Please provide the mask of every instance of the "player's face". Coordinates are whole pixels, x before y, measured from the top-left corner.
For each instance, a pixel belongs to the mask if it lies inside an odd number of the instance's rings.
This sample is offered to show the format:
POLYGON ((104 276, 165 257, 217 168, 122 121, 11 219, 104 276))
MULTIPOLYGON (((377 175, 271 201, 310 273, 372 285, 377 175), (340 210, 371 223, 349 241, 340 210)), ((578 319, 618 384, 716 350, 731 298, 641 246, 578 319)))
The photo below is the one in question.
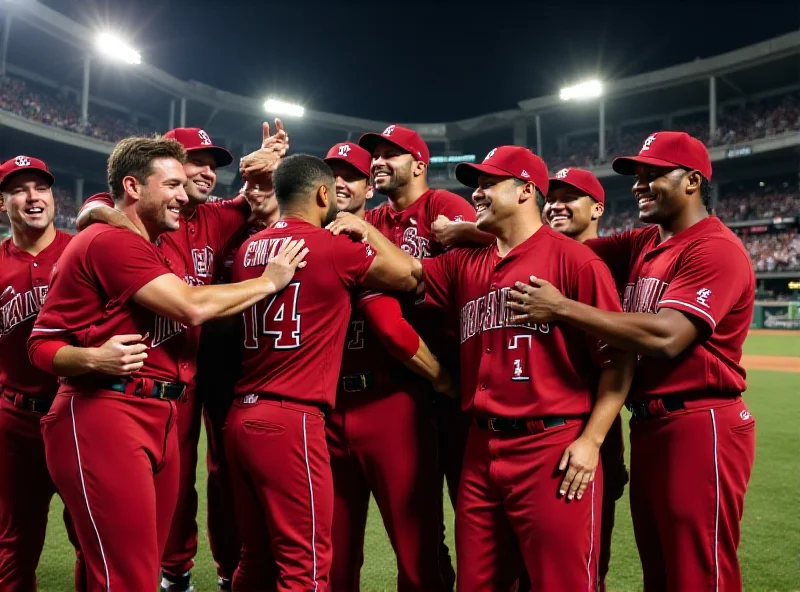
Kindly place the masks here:
POLYGON ((211 153, 201 150, 193 151, 188 154, 188 160, 183 166, 188 182, 186 186, 186 192, 190 201, 200 204, 205 203, 215 187, 217 177, 216 172, 216 162, 211 153))
POLYGON ((474 191, 472 198, 476 211, 478 229, 494 234, 500 229, 507 220, 517 214, 522 191, 526 185, 519 184, 512 178, 481 174, 478 181, 478 188, 474 191))
POLYGON ((250 206, 253 218, 258 221, 265 223, 274 216, 278 209, 278 204, 274 192, 265 192, 257 185, 249 185, 244 192, 244 197, 250 206))
POLYGON ((333 162, 330 164, 334 174, 336 185, 336 203, 339 211, 353 213, 357 212, 365 207, 366 200, 372 197, 372 188, 368 179, 353 167, 343 162, 333 162))
POLYGON ((682 180, 686 175, 686 171, 680 168, 668 168, 637 164, 634 170, 634 184, 632 190, 638 204, 640 220, 647 223, 661 224, 669 221, 677 215, 682 207, 680 195, 680 188, 682 180))
POLYGON ((334 183, 329 185, 326 185, 328 198, 328 206, 322 221, 322 227, 326 226, 335 220, 339 212, 335 191, 335 187, 334 183))
POLYGON ((189 202, 185 189, 187 179, 182 163, 172 158, 160 158, 153 161, 152 166, 153 173, 140 186, 140 193, 136 208, 137 213, 142 221, 148 226, 164 231, 178 230, 180 222, 180 209, 189 202))
POLYGON ((382 141, 373 149, 371 172, 375 189, 384 195, 391 196, 400 189, 411 182, 416 162, 411 154, 390 143, 382 141))
POLYGON ((549 191, 543 210, 543 217, 546 223, 556 231, 571 237, 578 236, 585 232, 592 222, 601 216, 603 211, 603 206, 590 197, 575 189, 567 186, 561 186, 549 191))
POLYGON ((3 205, 0 209, 7 212, 12 225, 25 229, 43 230, 52 224, 55 213, 54 198, 48 181, 42 175, 32 171, 24 171, 15 174, 5 182, 2 192, 3 205))

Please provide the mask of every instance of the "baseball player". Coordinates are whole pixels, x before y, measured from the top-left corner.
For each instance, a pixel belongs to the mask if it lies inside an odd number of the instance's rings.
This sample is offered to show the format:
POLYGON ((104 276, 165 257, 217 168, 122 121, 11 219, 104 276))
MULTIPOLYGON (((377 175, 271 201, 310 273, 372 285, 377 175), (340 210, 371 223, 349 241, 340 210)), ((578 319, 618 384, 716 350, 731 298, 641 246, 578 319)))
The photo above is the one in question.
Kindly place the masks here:
MULTIPOLYGON (((591 172, 577 168, 563 168, 549 179, 549 187, 543 209, 543 220, 554 230, 581 242, 598 237, 598 225, 604 211, 604 190, 600 182, 591 172)), ((600 589, 605 591, 605 578, 608 572, 613 528, 615 519, 615 502, 622 496, 628 476, 624 463, 624 448, 621 417, 617 416, 601 447, 600 456, 603 467, 604 481, 599 559, 599 573, 600 589)))
POLYGON ((129 138, 118 143, 109 159, 108 179, 117 210, 129 218, 139 234, 107 224, 96 224, 78 234, 64 250, 52 279, 51 288, 28 341, 31 360, 38 367, 64 378, 50 410, 41 420, 48 470, 72 517, 87 566, 87 581, 89 590, 143 591, 155 584, 176 501, 179 482, 176 429, 176 401, 181 398, 194 373, 197 332, 184 329, 218 317, 234 315, 285 286, 305 253, 301 243, 287 244, 268 265, 264 275, 247 282, 225 286, 191 286, 184 280, 189 274, 182 253, 153 245, 161 234, 179 229, 181 208, 186 202, 185 149, 172 139, 129 138), (147 350, 131 362, 144 362, 140 368, 121 378, 99 372, 86 354, 114 334, 143 336, 147 350))
MULTIPOLYGON (((247 201, 242 199, 208 202, 216 184, 216 169, 231 164, 233 158, 227 150, 214 144, 208 133, 198 128, 178 128, 167 132, 164 137, 175 139, 183 145, 189 156, 183 167, 188 180, 186 188, 187 201, 181 208, 181 225, 177 232, 167 234, 158 242, 163 248, 175 251, 183 257, 189 270, 186 281, 194 285, 207 285, 212 282, 216 259, 233 238, 246 230, 251 212, 247 201)), ((185 397, 178 405, 177 433, 181 458, 180 487, 176 509, 162 564, 162 592, 185 592, 191 589, 191 570, 196 553, 198 532, 196 517, 198 499, 195 484, 199 435, 203 400, 196 393, 197 381, 189 382, 185 397)), ((235 567, 234 554, 224 542, 235 536, 229 508, 219 506, 214 495, 207 511, 211 525, 208 531, 212 549, 222 554, 214 557, 218 565, 219 589, 227 590, 235 567)), ((89 199, 78 218, 79 229, 96 220, 130 228, 127 218, 114 210, 111 198, 107 196, 105 200, 89 199)), ((268 124, 264 123, 262 151, 280 146, 273 154, 286 150, 287 137, 280 121, 276 120, 277 132, 275 136, 270 135, 268 124)), ((212 464, 217 465, 217 456, 212 456, 212 464)), ((259 163, 250 163, 251 169, 259 163)), ((214 392, 206 390, 202 394, 214 392)))
POLYGON ((532 286, 520 286, 507 304, 526 321, 569 323, 618 348, 640 354, 639 366, 631 393, 631 508, 646 590, 740 590, 742 585, 737 553, 744 500, 755 454, 755 421, 740 397, 746 386, 741 360, 742 348, 753 314, 755 280, 748 254, 735 234, 707 212, 712 166, 704 143, 681 132, 658 132, 649 136, 637 156, 615 158, 612 165, 617 173, 634 176, 633 193, 639 208, 640 219, 653 226, 587 242, 604 259, 628 265, 622 313, 602 311, 562 296, 552 284, 532 278, 532 286))
POLYGON ((524 565, 534 590, 593 590, 597 583, 597 538, 599 531, 603 472, 598 460, 600 447, 624 401, 635 369, 635 356, 620 353, 562 323, 512 323, 504 305, 511 287, 533 274, 546 276, 578 300, 610 310, 621 310, 609 269, 588 248, 557 233, 541 223, 537 200, 549 188, 545 163, 526 148, 503 145, 491 151, 481 165, 459 164, 455 174, 464 185, 476 188, 473 197, 477 213, 477 228, 496 236, 496 244, 476 249, 454 249, 439 257, 423 261, 425 301, 431 307, 460 310, 461 376, 463 407, 474 419, 468 437, 456 511, 457 586, 460 591, 509 590, 520 576, 524 565))
POLYGON ((299 270, 294 279, 279 295, 261 301, 243 314, 244 326, 242 376, 236 386, 236 396, 225 426, 225 439, 243 551, 234 579, 234 590, 326 590, 331 561, 331 529, 333 509, 333 484, 325 434, 325 415, 335 402, 337 380, 351 311, 350 293, 360 287, 379 289, 411 289, 417 284, 412 275, 418 263, 375 232, 367 244, 332 234, 321 227, 333 220, 337 212, 334 176, 328 164, 309 155, 294 155, 283 160, 274 173, 274 186, 282 218, 275 225, 251 237, 239 250, 233 270, 234 281, 261 276, 267 256, 289 240, 305 238, 308 268, 299 270))
MULTIPOLYGON (((55 180, 44 161, 20 154, 0 165, 0 211, 7 213, 11 224, 11 236, 0 243, 0 411, 0 590, 11 592, 32 592, 36 590, 36 569, 44 543, 50 502, 56 490, 47 470, 39 421, 49 408, 59 382, 52 376, 32 366, 28 358, 26 344, 37 315, 47 293, 52 269, 72 236, 54 227, 55 205, 51 187, 55 180)), ((78 549, 75 575, 77 590, 85 590, 83 561, 78 549)), ((70 540, 78 547, 67 511, 64 516, 70 540)))
MULTIPOLYGON (((445 249, 432 233, 432 224, 441 215, 457 222, 475 222, 475 211, 467 201, 452 192, 428 188, 426 172, 430 159, 429 148, 416 131, 397 125, 390 125, 381 133, 366 133, 360 139, 358 143, 372 154, 371 172, 376 191, 388 197, 388 202, 366 213, 366 220, 397 246, 416 258, 423 259, 441 254, 445 249)), ((438 458, 446 479, 451 500, 455 502, 468 425, 456 402, 441 396, 434 398, 439 442, 438 458)), ((445 366, 456 369, 457 360, 454 334, 457 321, 450 319, 444 322, 440 314, 414 308, 409 299, 404 304, 404 315, 445 366)), ((465 232, 467 240, 485 243, 486 235, 467 225, 465 232)), ((426 393, 420 393, 417 399, 427 399, 426 393)))
MULTIPOLYGON (((336 409, 328 414, 326 428, 335 494, 332 533, 333 555, 330 579, 330 589, 357 592, 360 588, 360 572, 364 556, 364 539, 370 495, 374 495, 397 559, 398 576, 397 590, 452 590, 455 578, 446 549, 440 547, 443 534, 441 513, 443 489, 436 456, 437 434, 433 422, 432 399, 417 395, 427 390, 424 380, 432 383, 435 391, 444 392, 452 388, 450 378, 414 330, 403 317, 398 299, 382 293, 367 291, 353 295, 353 305, 338 384, 336 409)), ((366 201, 373 195, 370 180, 371 155, 357 144, 345 142, 332 147, 325 160, 335 173, 337 208, 364 219, 366 201)))

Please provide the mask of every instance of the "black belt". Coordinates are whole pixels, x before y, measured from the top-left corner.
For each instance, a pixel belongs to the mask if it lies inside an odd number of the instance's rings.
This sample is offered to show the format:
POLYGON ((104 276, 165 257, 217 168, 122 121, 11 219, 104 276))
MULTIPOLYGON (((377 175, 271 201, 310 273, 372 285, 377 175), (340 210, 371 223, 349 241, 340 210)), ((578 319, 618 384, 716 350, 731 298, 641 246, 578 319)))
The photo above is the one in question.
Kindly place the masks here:
POLYGON ((186 388, 184 384, 159 381, 155 380, 129 379, 111 379, 107 381, 101 381, 94 380, 86 383, 67 379, 62 380, 67 384, 79 385, 91 388, 103 389, 136 396, 144 398, 152 398, 162 400, 178 400, 183 396, 186 388), (142 392, 142 387, 144 382, 152 382, 152 389, 148 392, 142 392), (135 387, 131 388, 131 383, 137 383, 135 387))
POLYGON ((525 433, 529 434, 567 424, 567 420, 562 417, 546 417, 539 419, 516 419, 508 418, 495 417, 491 418, 476 418, 476 423, 481 430, 503 433, 525 433))
POLYGON ((43 415, 49 412, 53 400, 34 398, 20 394, 3 393, 4 395, 16 408, 43 415))
MULTIPOLYGON (((379 382, 378 377, 374 372, 369 371, 360 374, 344 375, 340 377, 340 381, 343 391, 350 393, 363 391, 377 386, 379 382)), ((403 366, 384 371, 391 383, 400 383, 419 378, 415 373, 403 366)))
POLYGON ((649 406, 651 401, 661 401, 664 409, 668 412, 672 412, 685 409, 684 401, 680 396, 672 395, 653 399, 647 402, 627 403, 626 406, 631 413, 634 419, 642 419, 659 416, 649 411, 649 406))

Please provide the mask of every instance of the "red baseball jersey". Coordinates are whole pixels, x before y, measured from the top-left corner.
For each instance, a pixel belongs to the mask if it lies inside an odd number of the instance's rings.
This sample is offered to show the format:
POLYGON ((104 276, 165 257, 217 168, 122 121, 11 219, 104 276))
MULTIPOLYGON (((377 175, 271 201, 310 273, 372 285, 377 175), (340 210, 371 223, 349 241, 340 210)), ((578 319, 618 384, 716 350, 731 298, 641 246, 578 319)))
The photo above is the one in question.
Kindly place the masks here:
POLYGON ((714 391, 735 396, 746 389, 745 371, 741 364, 742 346, 753 318, 755 294, 755 278, 749 256, 738 237, 716 217, 709 217, 661 243, 657 225, 589 241, 585 243, 606 261, 628 262, 627 284, 623 296, 623 309, 627 312, 657 313, 660 308, 674 308, 703 324, 708 330, 708 338, 700 340, 674 359, 659 359, 641 356, 630 396, 634 401, 673 394, 714 391))
POLYGON ((79 347, 98 347, 116 334, 148 334, 148 357, 143 367, 132 376, 174 382, 188 383, 194 374, 196 350, 188 342, 185 325, 161 316, 135 303, 130 297, 148 283, 161 275, 172 273, 183 279, 188 274, 183 257, 168 258, 153 244, 127 230, 103 224, 95 224, 78 234, 65 249, 54 272, 49 293, 32 331, 29 346, 33 349, 40 342, 55 338, 79 347))
POLYGON ((65 232, 57 231, 52 243, 35 256, 17 248, 11 237, 6 239, 0 245, 0 304, 2 312, 0 319, 0 387, 35 398, 51 398, 55 396, 58 386, 57 378, 32 365, 28 355, 27 342, 37 316, 48 292, 51 274, 57 261, 73 236, 65 232))
POLYGON ((362 283, 375 256, 372 247, 343 235, 337 236, 299 219, 283 219, 271 227, 256 234, 244 243, 237 254, 232 276, 234 282, 261 276, 269 258, 288 240, 303 238, 309 251, 306 257, 307 267, 297 270, 290 284, 279 293, 261 301, 243 313, 244 329, 242 376, 236 387, 236 394, 265 393, 289 399, 333 407, 345 338, 351 311, 351 292, 362 283))
POLYGON ((379 298, 392 298, 392 296, 369 290, 353 295, 352 310, 341 366, 341 375, 351 375, 369 372, 377 373, 386 372, 402 364, 393 357, 389 353, 372 330, 361 309, 366 303, 379 298))
POLYGON ((605 310, 620 311, 620 304, 611 275, 604 263, 585 246, 544 226, 502 258, 494 245, 478 249, 454 249, 439 257, 423 261, 425 276, 425 303, 441 309, 454 308, 460 311, 461 384, 464 410, 477 416, 521 418, 529 419, 547 416, 578 416, 590 413, 594 402, 598 369, 610 360, 611 350, 605 344, 564 323, 513 324, 510 319, 512 312, 505 307, 508 291, 517 281, 528 283, 531 274, 549 281, 570 298, 605 310))

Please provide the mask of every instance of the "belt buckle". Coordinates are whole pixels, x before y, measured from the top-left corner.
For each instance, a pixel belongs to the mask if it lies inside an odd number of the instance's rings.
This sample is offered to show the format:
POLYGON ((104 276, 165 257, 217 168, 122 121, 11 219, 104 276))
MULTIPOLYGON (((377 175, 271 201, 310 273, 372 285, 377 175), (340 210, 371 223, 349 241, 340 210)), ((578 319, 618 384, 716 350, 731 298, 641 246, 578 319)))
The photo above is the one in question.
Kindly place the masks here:
POLYGON ((487 428, 491 431, 495 432, 498 431, 495 427, 495 419, 497 418, 488 418, 487 421, 487 428))
POLYGON ((157 392, 156 399, 163 400, 167 399, 166 395, 167 387, 167 383, 163 382, 155 382, 157 392))
POLYGON ((352 375, 343 377, 343 391, 351 393, 366 390, 367 386, 366 376, 363 374, 358 375, 352 375), (353 379, 355 378, 360 379, 360 388, 348 388, 348 379, 353 379))

